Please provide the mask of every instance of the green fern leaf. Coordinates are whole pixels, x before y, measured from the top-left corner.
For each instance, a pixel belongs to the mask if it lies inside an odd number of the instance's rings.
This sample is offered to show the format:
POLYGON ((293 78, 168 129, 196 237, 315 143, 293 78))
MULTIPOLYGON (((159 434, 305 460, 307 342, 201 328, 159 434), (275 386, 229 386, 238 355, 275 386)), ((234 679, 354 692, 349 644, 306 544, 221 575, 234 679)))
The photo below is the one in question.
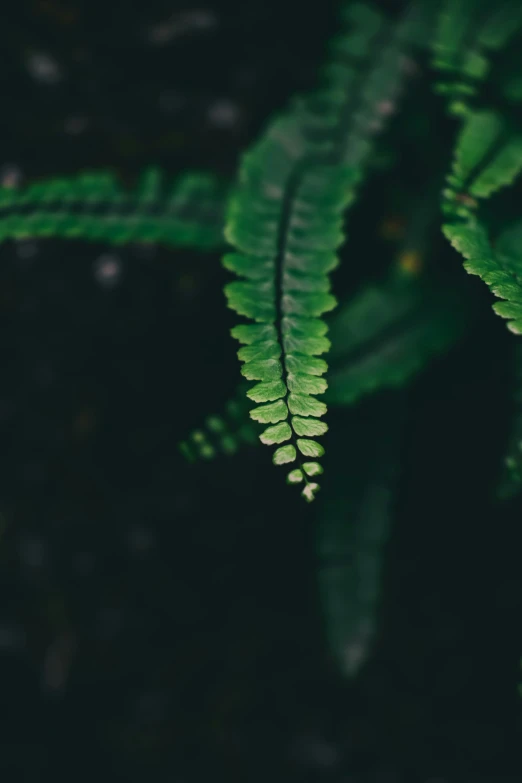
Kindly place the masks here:
POLYGON ((432 279, 418 280, 403 280, 393 275, 383 284, 367 287, 341 310, 337 314, 331 325, 332 349, 328 391, 324 398, 329 405, 351 405, 366 394, 388 387, 403 386, 437 354, 448 349, 466 333, 474 319, 473 301, 468 295, 468 291, 453 281, 432 279))
MULTIPOLYGON (((497 314, 508 320, 508 327, 514 334, 522 334, 522 255, 519 249, 518 255, 511 255, 508 240, 501 236, 494 250, 485 228, 476 222, 465 224, 447 225, 443 227, 444 233, 458 252, 465 258, 464 267, 471 274, 479 276, 496 296, 508 301, 494 304, 493 308, 497 314)), ((519 237, 522 227, 520 223, 510 229, 508 237, 516 233, 519 237)))
MULTIPOLYGON (((249 282, 230 282, 225 289, 229 306, 239 314, 272 328, 261 332, 262 340, 251 342, 251 333, 235 329, 234 334, 241 342, 246 337, 247 345, 237 353, 243 363, 242 374, 249 380, 260 381, 248 394, 254 401, 271 403, 252 410, 252 417, 261 420, 275 412, 279 420, 260 435, 261 442, 270 445, 291 441, 292 449, 276 452, 276 465, 292 456, 300 463, 299 454, 318 456, 321 449, 314 443, 297 438, 296 417, 320 417, 327 408, 314 397, 325 392, 327 382, 321 377, 327 365, 313 360, 329 346, 320 317, 335 306, 335 298, 328 292, 329 284, 325 272, 336 264, 334 251, 342 241, 342 212, 350 197, 354 179, 352 169, 328 166, 310 157, 310 146, 296 121, 291 117, 276 122, 256 149, 246 158, 242 168, 242 186, 231 202, 225 236, 240 252, 241 262, 231 264, 229 255, 224 263, 249 282)), ((305 475, 305 497, 311 500, 311 491, 305 475)))
MULTIPOLYGON (((317 357, 330 349, 322 316, 336 306, 327 275, 338 263, 336 251, 343 241, 343 212, 352 202, 370 146, 371 138, 384 122, 383 100, 394 101, 404 78, 404 52, 419 36, 419 16, 415 10, 391 28, 380 14, 358 4, 346 13, 350 29, 333 44, 333 59, 327 67, 327 87, 311 96, 296 100, 290 113, 272 123, 259 143, 244 157, 240 172, 240 184, 229 205, 225 236, 236 252, 225 255, 223 264, 240 278, 224 287, 229 307, 256 324, 236 328, 232 333, 249 348, 238 351, 244 377, 260 382, 247 395, 257 403, 282 402, 278 409, 281 420, 259 436, 262 442, 272 445, 291 441, 276 451, 275 464, 286 464, 292 458, 299 465, 291 471, 290 482, 304 481, 303 495, 310 501, 318 486, 309 482, 301 461, 303 456, 320 457, 324 447, 299 435, 306 432, 302 419, 318 419, 326 413, 326 405, 315 397, 326 392, 326 363, 317 357)), ((306 433, 322 433, 327 429, 319 423, 308 423, 306 433)), ((254 418, 264 415, 264 406, 253 411, 254 418)))
POLYGON ((156 242, 172 246, 210 249, 223 246, 224 210, 229 190, 212 175, 191 173, 182 175, 167 189, 158 168, 150 168, 144 172, 134 192, 124 191, 111 173, 87 173, 68 178, 55 178, 34 183, 22 189, 0 188, 0 240, 36 237, 57 237, 120 244, 131 242, 156 242))
POLYGON ((327 639, 332 656, 342 674, 350 678, 355 676, 369 655, 376 629, 381 585, 382 563, 391 525, 393 497, 396 491, 404 414, 404 400, 394 396, 369 403, 355 421, 347 415, 332 437, 331 453, 345 469, 330 473, 323 501, 319 509, 317 530, 318 578, 327 639))
POLYGON ((470 113, 458 137, 452 173, 448 178, 449 187, 444 192, 443 209, 450 221, 443 226, 443 232, 455 248, 465 259, 464 267, 471 274, 478 275, 489 287, 493 294, 508 301, 494 305, 495 312, 509 320, 508 328, 516 334, 522 334, 522 281, 520 263, 520 245, 516 238, 520 229, 515 225, 505 237, 499 237, 494 247, 490 240, 486 228, 475 215, 479 199, 487 198, 504 186, 512 184, 522 169, 522 134, 515 133, 502 118, 493 112, 481 111, 470 113))

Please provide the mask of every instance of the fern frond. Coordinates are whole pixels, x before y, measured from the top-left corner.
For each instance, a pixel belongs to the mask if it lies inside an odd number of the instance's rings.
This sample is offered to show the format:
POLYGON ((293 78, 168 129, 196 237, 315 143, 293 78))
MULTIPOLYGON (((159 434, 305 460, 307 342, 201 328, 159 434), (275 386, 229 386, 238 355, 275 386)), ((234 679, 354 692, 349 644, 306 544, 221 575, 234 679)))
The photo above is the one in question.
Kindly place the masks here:
POLYGON ((485 0, 446 0, 440 11, 436 32, 433 42, 433 65, 445 75, 436 85, 436 91, 448 97, 449 101, 448 108, 451 114, 458 115, 466 113, 469 109, 469 103, 477 93, 480 85, 489 73, 490 67, 488 56, 504 47, 512 37, 522 26, 522 4, 517 0, 485 0))
POLYGON ((504 237, 500 237, 494 247, 489 238, 486 228, 479 220, 476 214, 479 199, 487 198, 504 186, 512 184, 522 169, 522 135, 513 131, 503 119, 493 112, 482 111, 470 113, 458 138, 452 174, 448 178, 449 187, 444 192, 443 210, 451 221, 443 225, 443 232, 458 252, 466 259, 464 267, 471 274, 478 275, 489 287, 494 294, 508 301, 494 305, 494 310, 503 317, 509 319, 508 327, 516 334, 522 333, 522 283, 520 245, 516 238, 520 230, 517 226, 512 227, 504 237))
POLYGON ((513 129, 503 117, 493 111, 477 111, 469 114, 459 134, 455 150, 452 172, 447 178, 449 187, 444 190, 443 210, 449 218, 476 221, 475 214, 479 199, 487 199, 501 188, 512 184, 522 169, 522 134, 513 129))
POLYGON ((380 601, 382 563, 391 525, 393 500, 397 487, 404 414, 404 400, 394 394, 386 399, 371 402, 355 420, 345 418, 345 428, 338 427, 332 437, 331 452, 345 468, 329 473, 326 493, 319 512, 317 529, 318 578, 327 640, 333 657, 342 674, 350 678, 356 675, 368 656, 376 629, 376 617, 380 601))
POLYGON ((156 242, 172 246, 210 249, 224 245, 223 230, 225 205, 229 190, 212 175, 201 173, 182 174, 168 187, 158 168, 148 168, 134 191, 125 191, 111 173, 86 173, 67 178, 54 178, 33 183, 22 189, 0 188, 0 241, 12 238, 54 237, 120 244, 131 242, 156 242))
POLYGON ((223 265, 241 278, 225 287, 229 307, 255 323, 236 327, 231 334, 245 345, 238 353, 244 377, 259 382, 248 393, 249 398, 261 405, 250 414, 259 420, 269 416, 272 423, 260 436, 262 443, 279 446, 272 457, 275 464, 297 463, 288 476, 289 483, 304 483, 303 497, 311 501, 319 485, 308 478, 320 471, 318 463, 302 461, 322 456, 324 448, 314 439, 328 429, 321 420, 327 406, 316 398, 326 391, 326 361, 316 357, 328 351, 327 326, 322 316, 336 305, 327 275, 338 263, 336 251, 343 241, 343 212, 353 200, 369 147, 369 137, 382 126, 384 96, 395 96, 402 77, 404 49, 416 32, 416 14, 409 15, 391 31, 379 13, 357 5, 348 14, 355 27, 335 45, 334 60, 328 67, 330 83, 323 91, 294 103, 293 111, 271 124, 261 141, 244 158, 240 173, 240 186, 232 198, 225 230, 226 238, 237 252, 226 254, 223 265))
POLYGON ((247 393, 249 398, 262 405, 253 409, 252 416, 272 421, 259 438, 268 445, 286 443, 274 453, 274 464, 297 462, 298 467, 288 475, 291 482, 305 482, 305 497, 310 501, 318 485, 309 481, 303 457, 320 457, 323 447, 308 436, 327 429, 318 419, 326 412, 326 407, 315 395, 324 394, 326 363, 316 357, 330 347, 325 335, 327 328, 321 316, 335 305, 326 273, 337 265, 335 250, 342 241, 342 211, 351 195, 352 171, 316 164, 306 157, 309 147, 297 123, 290 118, 275 123, 264 139, 245 161, 242 168, 242 188, 232 202, 225 236, 240 252, 225 256, 224 265, 245 279, 227 285, 225 291, 230 308, 257 323, 234 328, 232 335, 245 345, 238 354, 245 378, 259 382, 247 393))
MULTIPOLYGON (((497 314, 508 320, 507 326, 514 334, 522 334, 522 255, 512 256, 502 250, 501 238, 494 248, 484 227, 477 222, 466 224, 447 225, 443 227, 444 232, 452 244, 465 259, 464 266, 469 273, 479 276, 496 296, 508 301, 494 304, 493 308, 497 314)), ((521 224, 517 224, 520 232, 521 224)))
POLYGON ((242 445, 254 445, 258 443, 258 436, 259 428, 250 418, 248 414, 248 404, 245 398, 246 383, 241 383, 233 397, 226 403, 224 413, 208 416, 201 427, 193 430, 187 438, 179 444, 180 451, 191 462, 201 459, 208 460, 213 459, 217 454, 234 455, 242 445))
POLYGON ((463 336, 474 321, 474 303, 467 291, 455 283, 430 277, 423 279, 405 279, 393 273, 383 284, 366 287, 341 310, 332 321, 330 335, 332 340, 331 367, 326 402, 330 405, 351 405, 365 395, 384 388, 403 386, 437 354, 447 350, 463 336))

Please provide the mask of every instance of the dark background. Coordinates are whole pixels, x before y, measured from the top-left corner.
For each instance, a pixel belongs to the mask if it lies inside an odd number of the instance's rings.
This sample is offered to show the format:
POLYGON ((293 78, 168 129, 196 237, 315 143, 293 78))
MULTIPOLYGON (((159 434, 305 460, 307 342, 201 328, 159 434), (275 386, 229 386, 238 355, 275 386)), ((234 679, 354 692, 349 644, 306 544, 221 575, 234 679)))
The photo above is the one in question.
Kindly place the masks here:
MULTIPOLYGON (((263 449, 199 466, 186 465, 176 444, 207 413, 217 411, 233 391, 239 375, 221 288, 226 278, 216 255, 140 246, 118 249, 78 242, 22 241, 4 243, 0 268, 0 515, 0 770, 6 783, 106 778, 112 781, 333 781, 352 783, 520 781, 521 703, 516 691, 522 649, 520 552, 521 502, 498 505, 491 498, 510 418, 510 337, 485 300, 484 317, 465 343, 437 361, 413 384, 409 397, 408 433, 393 536, 387 550, 380 632, 373 656, 354 685, 342 683, 327 652, 315 582, 314 527, 321 501, 309 509, 285 483, 263 449)), ((146 163, 158 163, 171 175, 190 168, 212 169, 231 178, 240 155, 270 114, 297 90, 311 86, 327 39, 335 28, 335 2, 294 5, 251 0, 189 6, 152 0, 138 4, 24 0, 11 6, 2 19, 2 114, 0 178, 22 184, 38 176, 111 166, 131 185, 146 163)), ((353 273, 370 275, 384 263, 367 232, 374 217, 366 204, 353 228, 353 273)), ((350 469, 338 453, 335 470, 350 469)))

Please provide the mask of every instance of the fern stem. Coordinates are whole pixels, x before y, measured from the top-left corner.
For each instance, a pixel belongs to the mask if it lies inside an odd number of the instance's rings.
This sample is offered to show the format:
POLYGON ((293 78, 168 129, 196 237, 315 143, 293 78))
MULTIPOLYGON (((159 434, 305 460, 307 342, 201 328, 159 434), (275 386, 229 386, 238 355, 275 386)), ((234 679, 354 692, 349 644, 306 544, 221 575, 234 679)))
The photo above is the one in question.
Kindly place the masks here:
MULTIPOLYGON (((306 169, 310 162, 306 157, 298 161, 288 180, 285 193, 283 199, 277 239, 277 249, 275 263, 276 316, 275 323, 278 342, 282 350, 283 379, 286 389, 285 404, 289 396, 288 379, 287 353, 285 349, 284 338, 282 330, 283 308, 282 304, 284 289, 283 285, 284 269, 284 261, 287 245, 287 240, 294 200, 306 169)), ((303 475, 305 484, 310 485, 306 472, 303 468, 303 461, 298 447, 296 434, 293 426, 291 425, 291 435, 290 442, 296 450, 296 462, 303 475)))

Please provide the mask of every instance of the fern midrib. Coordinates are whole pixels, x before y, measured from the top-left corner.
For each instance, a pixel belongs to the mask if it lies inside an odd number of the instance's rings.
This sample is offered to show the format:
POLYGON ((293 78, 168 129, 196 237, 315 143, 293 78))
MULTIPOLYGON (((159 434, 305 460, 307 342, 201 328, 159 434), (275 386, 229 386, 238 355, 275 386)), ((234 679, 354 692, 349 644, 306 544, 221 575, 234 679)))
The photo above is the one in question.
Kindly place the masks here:
MULTIPOLYGON (((313 163, 313 158, 306 156, 296 163, 287 181, 283 198, 277 237, 275 265, 275 281, 276 303, 275 324, 278 342, 281 347, 282 354, 283 380, 285 387, 285 402, 288 406, 289 389, 288 384, 288 370, 286 360, 286 351, 282 329, 284 288, 283 283, 285 268, 285 260, 290 221, 292 216, 294 200, 307 167, 313 163)), ((303 461, 298 447, 296 434, 293 427, 290 410, 288 411, 291 434, 290 442, 296 452, 296 458, 297 464, 303 475, 306 486, 310 484, 306 472, 303 468, 303 461)))

